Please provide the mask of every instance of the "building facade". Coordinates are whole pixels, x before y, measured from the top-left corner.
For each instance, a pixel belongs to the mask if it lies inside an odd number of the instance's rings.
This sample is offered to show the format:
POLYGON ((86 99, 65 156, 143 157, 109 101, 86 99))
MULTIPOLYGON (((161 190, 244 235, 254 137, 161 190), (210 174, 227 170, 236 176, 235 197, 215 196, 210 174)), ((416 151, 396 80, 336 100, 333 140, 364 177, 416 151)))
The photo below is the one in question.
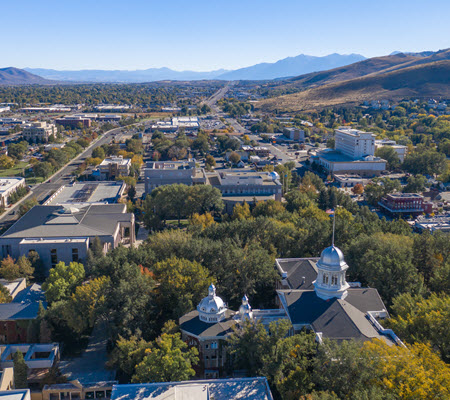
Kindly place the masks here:
POLYGON ((416 217, 423 214, 430 214, 432 211, 432 202, 425 202, 422 195, 414 193, 392 193, 381 199, 379 203, 381 210, 393 216, 412 215, 410 216, 416 217))
POLYGON ((123 156, 117 156, 104 159, 93 172, 93 177, 100 180, 105 180, 112 179, 119 176, 128 176, 130 172, 131 166, 131 159, 123 158, 123 156))
POLYGON ((26 186, 25 178, 12 177, 10 178, 0 178, 0 207, 4 208, 10 206, 10 196, 14 193, 20 188, 26 186))
POLYGON ((57 132, 56 126, 54 124, 50 124, 46 122, 34 122, 29 126, 25 127, 22 133, 24 139, 29 142, 40 143, 47 143, 49 138, 51 135, 56 136, 57 132))

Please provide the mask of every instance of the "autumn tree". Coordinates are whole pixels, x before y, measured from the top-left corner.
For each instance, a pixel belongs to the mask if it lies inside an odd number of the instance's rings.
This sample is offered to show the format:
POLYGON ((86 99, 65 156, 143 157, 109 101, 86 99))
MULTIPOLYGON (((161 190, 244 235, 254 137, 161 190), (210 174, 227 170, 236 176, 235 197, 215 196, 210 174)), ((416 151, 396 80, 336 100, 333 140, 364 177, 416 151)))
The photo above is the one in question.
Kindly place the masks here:
POLYGON ((145 382, 158 382, 183 381, 188 380, 196 374, 193 368, 199 361, 198 352, 196 348, 188 348, 188 346, 181 338, 180 333, 170 334, 164 333, 154 341, 150 349, 146 349, 144 359, 135 367, 135 374, 131 381, 136 383, 145 382))
POLYGON ((234 151, 229 154, 228 159, 232 165, 236 165, 237 164, 241 161, 241 157, 240 156, 237 152, 234 151))
POLYGON ((42 286, 45 293, 46 298, 49 303, 69 298, 75 290, 82 282, 85 276, 84 266, 80 263, 72 262, 67 266, 64 262, 59 262, 55 267, 50 269, 49 276, 42 286))
POLYGON ((363 194, 364 190, 364 186, 362 184, 358 183, 352 188, 352 192, 356 195, 360 195, 363 194))

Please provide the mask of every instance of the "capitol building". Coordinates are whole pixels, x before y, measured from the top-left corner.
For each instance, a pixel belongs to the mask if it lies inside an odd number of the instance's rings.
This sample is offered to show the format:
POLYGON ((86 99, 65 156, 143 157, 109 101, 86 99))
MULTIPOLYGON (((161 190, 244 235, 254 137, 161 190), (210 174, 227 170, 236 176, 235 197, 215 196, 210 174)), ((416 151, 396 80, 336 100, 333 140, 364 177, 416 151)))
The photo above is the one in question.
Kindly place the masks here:
POLYGON ((289 335, 294 335, 305 329, 315 333, 317 342, 321 343, 323 338, 341 341, 346 340, 359 340, 364 341, 378 338, 392 345, 402 345, 400 339, 390 330, 382 327, 378 320, 390 317, 384 304, 375 288, 362 288, 360 284, 346 281, 346 273, 348 266, 340 249, 333 245, 323 250, 320 258, 276 259, 276 267, 281 276, 276 293, 278 309, 252 309, 245 293, 242 299, 242 303, 238 311, 228 309, 225 302, 217 295, 215 285, 210 285, 207 296, 201 300, 196 309, 182 316, 179 321, 182 336, 189 346, 198 348, 201 370, 197 372, 206 378, 217 378, 223 375, 226 362, 225 340, 233 333, 233 328, 248 320, 262 323, 266 328, 273 320, 288 319, 291 325, 289 335))

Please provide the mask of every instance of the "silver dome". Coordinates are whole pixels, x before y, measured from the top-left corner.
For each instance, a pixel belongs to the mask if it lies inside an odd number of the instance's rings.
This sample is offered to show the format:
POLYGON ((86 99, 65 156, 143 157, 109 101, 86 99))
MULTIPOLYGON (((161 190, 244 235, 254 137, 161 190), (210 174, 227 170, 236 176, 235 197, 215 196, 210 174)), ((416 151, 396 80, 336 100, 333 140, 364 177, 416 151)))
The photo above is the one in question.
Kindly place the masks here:
POLYGON ((326 268, 330 270, 340 270, 347 267, 347 265, 344 259, 344 256, 341 250, 333 245, 328 247, 322 251, 320 259, 317 263, 321 266, 326 268))
POLYGON ((201 300, 197 308, 199 312, 207 314, 216 314, 220 313, 226 309, 225 305, 222 299, 215 295, 215 287, 212 283, 208 289, 209 293, 208 296, 201 300))

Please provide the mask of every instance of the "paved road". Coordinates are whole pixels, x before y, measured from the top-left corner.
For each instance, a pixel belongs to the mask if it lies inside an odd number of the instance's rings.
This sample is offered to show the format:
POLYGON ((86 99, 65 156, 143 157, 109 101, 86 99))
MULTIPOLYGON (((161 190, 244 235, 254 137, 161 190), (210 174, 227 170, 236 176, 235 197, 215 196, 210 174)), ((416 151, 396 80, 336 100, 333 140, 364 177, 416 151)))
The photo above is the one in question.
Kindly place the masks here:
MULTIPOLYGON (((119 127, 109 131, 104 134, 95 143, 80 154, 67 165, 57 172, 50 180, 34 186, 32 188, 32 197, 36 197, 39 202, 45 199, 51 192, 56 190, 60 187, 70 182, 73 178, 72 173, 75 170, 84 162, 86 158, 91 157, 94 148, 103 144, 110 142, 114 136, 120 132, 122 128, 119 127)), ((0 218, 0 227, 1 227, 17 219, 17 215, 13 215, 19 208, 20 204, 16 204, 13 208, 9 209, 7 214, 0 218)))
POLYGON ((218 101, 224 97, 229 88, 235 83, 229 82, 224 87, 220 89, 216 92, 208 99, 203 102, 212 108, 212 109, 215 113, 219 113, 221 111, 220 110, 217 105, 216 105, 218 101))

